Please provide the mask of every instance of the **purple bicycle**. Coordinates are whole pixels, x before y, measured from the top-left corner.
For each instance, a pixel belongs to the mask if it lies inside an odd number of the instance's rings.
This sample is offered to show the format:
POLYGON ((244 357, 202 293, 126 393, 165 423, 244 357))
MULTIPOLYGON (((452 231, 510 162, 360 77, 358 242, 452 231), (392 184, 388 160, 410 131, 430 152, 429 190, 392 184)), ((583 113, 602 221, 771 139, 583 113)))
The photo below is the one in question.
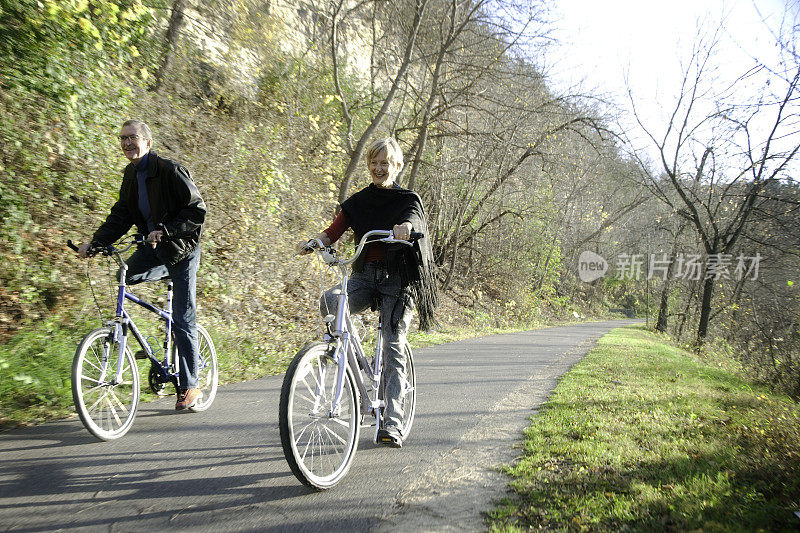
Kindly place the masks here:
MULTIPOLYGON (((125 279, 127 266, 121 255, 133 246, 146 244, 144 236, 136 234, 130 239, 117 243, 120 248, 113 246, 93 247, 87 252, 90 256, 100 254, 113 258, 119 267, 119 280, 115 315, 109 322, 85 336, 79 345, 73 360, 71 380, 74 405, 85 427, 97 438, 104 441, 120 438, 131 428, 137 411, 140 397, 140 379, 136 359, 149 359, 148 383, 153 393, 166 396, 167 385, 171 383, 177 388, 178 363, 176 350, 172 337, 172 281, 168 282, 165 310, 136 297, 127 289, 125 279), (160 348, 150 343, 156 337, 145 337, 125 309, 126 299, 156 315, 164 324, 164 338, 160 348), (134 356, 128 341, 130 333, 140 347, 134 356)), ((218 367, 216 350, 209 334, 202 326, 197 325, 199 354, 198 383, 204 398, 189 410, 197 412, 206 410, 214 400, 218 384, 218 367)), ((69 240, 67 245, 77 252, 77 247, 69 240)))

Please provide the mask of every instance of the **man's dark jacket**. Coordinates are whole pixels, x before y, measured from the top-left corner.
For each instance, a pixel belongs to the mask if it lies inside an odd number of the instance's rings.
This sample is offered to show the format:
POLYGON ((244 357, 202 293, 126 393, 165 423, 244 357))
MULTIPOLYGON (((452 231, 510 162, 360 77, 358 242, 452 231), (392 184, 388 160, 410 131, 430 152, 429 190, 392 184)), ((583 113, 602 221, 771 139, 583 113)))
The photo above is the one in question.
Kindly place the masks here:
MULTIPOLYGON (((157 244, 156 255, 167 265, 172 265, 184 259, 198 246, 206 213, 206 206, 187 169, 177 162, 160 157, 154 152, 150 150, 147 162, 147 175, 145 180, 151 211, 152 220, 157 230, 161 223, 169 235, 176 238, 157 244)), ((126 234, 132 225, 136 225, 138 232, 147 235, 149 231, 145 220, 138 207, 138 187, 135 164, 131 163, 125 167, 119 197, 106 220, 94 234, 93 241, 106 245, 111 244, 126 234)))

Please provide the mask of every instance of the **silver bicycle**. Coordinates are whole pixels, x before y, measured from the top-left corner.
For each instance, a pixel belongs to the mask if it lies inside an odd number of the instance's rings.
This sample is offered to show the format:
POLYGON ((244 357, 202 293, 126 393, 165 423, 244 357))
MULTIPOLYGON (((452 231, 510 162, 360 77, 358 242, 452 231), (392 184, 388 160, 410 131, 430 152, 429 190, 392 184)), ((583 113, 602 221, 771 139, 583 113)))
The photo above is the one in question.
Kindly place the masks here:
MULTIPOLYGON (((317 240, 308 241, 307 247, 317 253, 321 260, 337 270, 341 281, 337 313, 323 318, 327 330, 322 341, 310 342, 299 351, 289 366, 282 385, 279 416, 280 432, 284 454, 294 475, 304 484, 319 490, 334 487, 348 472, 357 449, 361 427, 374 426, 373 442, 377 442, 377 435, 382 423, 384 403, 382 380, 383 368, 381 322, 377 324, 375 354, 368 358, 362 346, 362 338, 350 314, 347 295, 348 268, 362 252, 367 242, 380 242, 410 246, 412 242, 394 239, 391 231, 376 230, 365 233, 352 257, 346 260, 336 257, 335 252, 317 240)), ((403 417, 400 431, 403 439, 408 437, 414 420, 416 393, 415 371, 410 346, 406 343, 407 386, 402 397, 403 417)), ((419 233, 412 233, 412 241, 421 237, 419 233)))

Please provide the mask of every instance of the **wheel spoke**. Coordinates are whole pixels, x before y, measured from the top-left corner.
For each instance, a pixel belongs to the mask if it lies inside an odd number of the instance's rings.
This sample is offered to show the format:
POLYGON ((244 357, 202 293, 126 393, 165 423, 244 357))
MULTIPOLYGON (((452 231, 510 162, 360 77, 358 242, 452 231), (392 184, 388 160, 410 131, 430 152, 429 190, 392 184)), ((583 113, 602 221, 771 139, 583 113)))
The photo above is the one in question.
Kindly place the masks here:
POLYGON ((314 362, 316 365, 316 374, 314 371, 313 364, 311 367, 311 373, 314 378, 316 387, 321 387, 321 381, 323 377, 323 370, 321 362, 319 357, 317 356, 314 362))
POLYGON ((91 412, 95 411, 98 405, 107 397, 108 391, 104 390, 102 395, 96 400, 94 404, 93 404, 89 407, 87 407, 87 411, 91 412))
MULTIPOLYGON (((305 379, 305 376, 301 381, 312 397, 317 397, 317 393, 316 390, 312 389, 312 388, 305 379)), ((316 382, 316 377, 315 380, 316 382)))
MULTIPOLYGON (((313 439, 313 428, 310 434, 304 450, 300 458, 304 460, 311 444, 313 439)), ((312 459, 313 457, 313 451, 312 453, 312 459)))
MULTIPOLYGON (((337 464, 333 457, 334 454, 338 456, 339 455, 338 451, 328 435, 326 441, 330 444, 325 444, 325 448, 333 448, 331 453, 325 453, 324 456, 328 465, 328 470, 326 471, 332 472, 336 470, 337 464)), ((321 441, 324 435, 320 434, 321 441)))
MULTIPOLYGON (((323 426, 323 427, 327 432, 330 438, 332 436, 342 444, 346 444, 346 440, 344 439, 328 427, 327 426, 323 426)), ((330 443, 334 444, 333 442, 330 443)))
POLYGON ((299 391, 295 396, 300 399, 305 401, 312 405, 316 405, 317 401, 315 399, 311 398, 304 394, 299 394, 299 391))
MULTIPOLYGON (((98 372, 102 373, 102 369, 98 366, 93 363, 87 359, 85 359, 85 360, 89 366, 90 366, 97 370, 98 372)), ((102 365, 101 364, 98 358, 96 356, 95 358, 97 361, 98 365, 102 365)))
MULTIPOLYGON (((100 381, 98 380, 85 375, 81 375, 81 381, 85 380, 97 384, 100 384, 100 381)), ((90 392, 100 387, 101 386, 97 385, 99 386, 93 387, 86 392, 90 392)))
POLYGON ((313 421, 305 425, 297 436, 295 440, 296 444, 300 443, 301 440, 306 431, 309 427, 313 426, 315 422, 313 421))
POLYGON ((115 403, 118 408, 124 412, 128 413, 128 410, 123 402, 119 398, 113 389, 108 392, 109 402, 113 410, 114 406, 112 405, 115 403))
POLYGON ((330 421, 343 427, 348 428, 350 427, 350 424, 340 418, 335 417, 330 419, 330 421))
POLYGON ((122 422, 111 400, 111 398, 107 398, 106 402, 108 406, 110 414, 114 419, 119 426, 122 422))

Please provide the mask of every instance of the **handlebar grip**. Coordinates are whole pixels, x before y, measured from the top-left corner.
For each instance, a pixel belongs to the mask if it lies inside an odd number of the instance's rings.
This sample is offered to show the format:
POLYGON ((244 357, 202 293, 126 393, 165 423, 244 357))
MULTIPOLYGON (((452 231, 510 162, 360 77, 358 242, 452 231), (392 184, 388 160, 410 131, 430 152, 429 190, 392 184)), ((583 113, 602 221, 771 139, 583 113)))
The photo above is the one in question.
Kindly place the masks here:
POLYGON ((410 234, 410 239, 411 241, 415 241, 425 237, 425 234, 420 232, 415 232, 413 230, 410 234))
MULTIPOLYGON (((88 248, 86 252, 88 257, 94 256, 99 253, 105 253, 106 249, 107 248, 95 242, 92 242, 88 248)), ((68 240, 66 245, 75 252, 79 252, 79 247, 72 242, 74 241, 68 240)))

